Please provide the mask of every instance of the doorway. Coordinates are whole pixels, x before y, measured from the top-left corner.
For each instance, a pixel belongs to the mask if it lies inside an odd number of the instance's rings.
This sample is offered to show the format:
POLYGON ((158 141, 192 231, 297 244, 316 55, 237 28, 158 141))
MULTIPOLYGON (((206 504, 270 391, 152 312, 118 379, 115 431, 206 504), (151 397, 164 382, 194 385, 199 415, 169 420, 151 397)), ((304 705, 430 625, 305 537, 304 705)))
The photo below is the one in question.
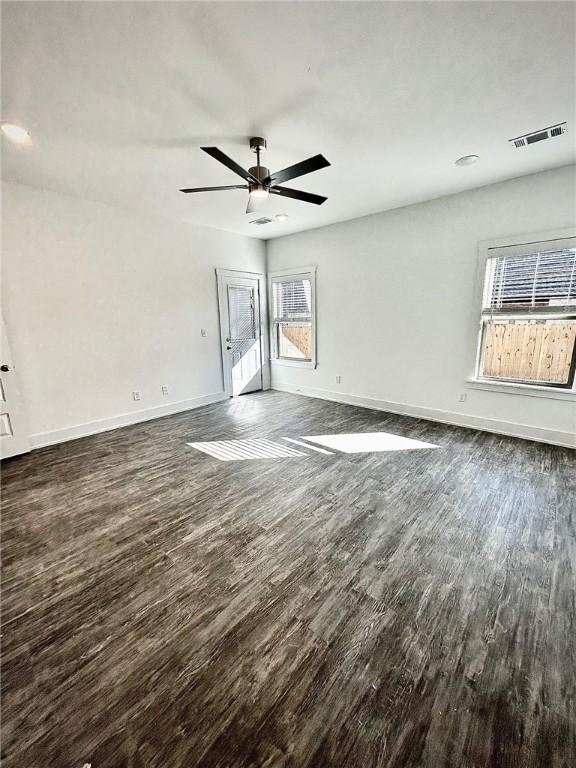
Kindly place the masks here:
POLYGON ((30 446, 26 421, 16 375, 3 320, 0 318, 1 349, 0 372, 0 458, 4 459, 30 451, 30 446))
POLYGON ((221 341, 224 382, 224 391, 231 397, 268 388, 267 363, 265 279, 263 274, 222 270, 217 270, 221 341))

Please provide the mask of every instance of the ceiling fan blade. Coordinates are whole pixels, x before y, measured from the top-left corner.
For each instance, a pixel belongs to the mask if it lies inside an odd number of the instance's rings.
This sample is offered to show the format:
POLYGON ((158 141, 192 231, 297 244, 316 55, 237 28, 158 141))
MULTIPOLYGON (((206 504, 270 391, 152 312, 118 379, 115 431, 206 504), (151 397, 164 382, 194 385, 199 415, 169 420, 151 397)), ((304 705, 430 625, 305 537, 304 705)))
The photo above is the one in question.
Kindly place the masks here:
POLYGON ((234 189, 248 189, 248 185, 233 185, 231 186, 221 186, 211 187, 195 188, 181 189, 180 191, 184 193, 204 192, 211 191, 216 191, 234 189))
POLYGON ((323 196, 289 188, 277 186, 279 187, 270 187, 270 193, 292 198, 302 201, 319 205, 323 204, 328 198, 323 196))
POLYGON ((223 164, 246 181, 257 184, 260 183, 254 176, 240 166, 233 160, 216 147, 201 147, 202 150, 223 164))
POLYGON ((301 162, 274 173, 263 180, 263 184, 269 184, 276 185, 297 177, 316 171, 325 167, 330 166, 330 164, 323 155, 319 154, 301 162))

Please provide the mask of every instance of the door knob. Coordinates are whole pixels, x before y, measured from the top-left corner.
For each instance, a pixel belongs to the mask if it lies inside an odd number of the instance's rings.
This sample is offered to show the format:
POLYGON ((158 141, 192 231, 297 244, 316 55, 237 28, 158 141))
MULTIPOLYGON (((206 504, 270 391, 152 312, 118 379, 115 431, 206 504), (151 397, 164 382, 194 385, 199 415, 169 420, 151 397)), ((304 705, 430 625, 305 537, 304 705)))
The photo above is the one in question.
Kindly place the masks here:
POLYGON ((0 371, 4 372, 8 372, 10 369, 8 365, 4 364, 0 365, 0 371))
POLYGON ((227 346, 227 350, 231 350, 233 348, 231 346, 227 346))

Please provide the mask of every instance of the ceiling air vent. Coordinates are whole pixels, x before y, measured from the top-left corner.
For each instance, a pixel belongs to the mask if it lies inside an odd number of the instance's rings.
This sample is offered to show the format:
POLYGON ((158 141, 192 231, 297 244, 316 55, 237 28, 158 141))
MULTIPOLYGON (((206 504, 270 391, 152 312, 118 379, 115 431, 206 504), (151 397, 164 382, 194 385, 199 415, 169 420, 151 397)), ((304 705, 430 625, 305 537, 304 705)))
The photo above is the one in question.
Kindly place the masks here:
POLYGON ((254 220, 249 223, 253 224, 258 225, 263 225, 267 224, 272 223, 273 220, 267 217, 261 217, 261 218, 254 220))
POLYGON ((523 147, 540 141, 558 136, 566 132, 567 130, 567 125, 565 121, 564 123, 559 124, 511 139, 508 141, 516 148, 523 147))

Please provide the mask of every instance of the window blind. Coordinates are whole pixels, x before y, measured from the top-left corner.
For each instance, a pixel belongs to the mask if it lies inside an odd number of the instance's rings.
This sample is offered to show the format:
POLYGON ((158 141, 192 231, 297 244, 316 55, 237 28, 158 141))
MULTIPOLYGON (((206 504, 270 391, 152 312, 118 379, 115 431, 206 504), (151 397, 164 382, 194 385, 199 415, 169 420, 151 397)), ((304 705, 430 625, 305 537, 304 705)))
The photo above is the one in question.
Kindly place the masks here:
POLYGON ((487 259, 486 283, 483 306, 483 314, 488 315, 509 313, 515 311, 536 313, 554 310, 558 312, 576 311, 576 247, 566 249, 527 253, 523 255, 498 256, 487 259))
POLYGON ((311 280, 306 278, 273 279, 272 286, 273 316, 275 322, 312 322, 312 289, 311 280))

